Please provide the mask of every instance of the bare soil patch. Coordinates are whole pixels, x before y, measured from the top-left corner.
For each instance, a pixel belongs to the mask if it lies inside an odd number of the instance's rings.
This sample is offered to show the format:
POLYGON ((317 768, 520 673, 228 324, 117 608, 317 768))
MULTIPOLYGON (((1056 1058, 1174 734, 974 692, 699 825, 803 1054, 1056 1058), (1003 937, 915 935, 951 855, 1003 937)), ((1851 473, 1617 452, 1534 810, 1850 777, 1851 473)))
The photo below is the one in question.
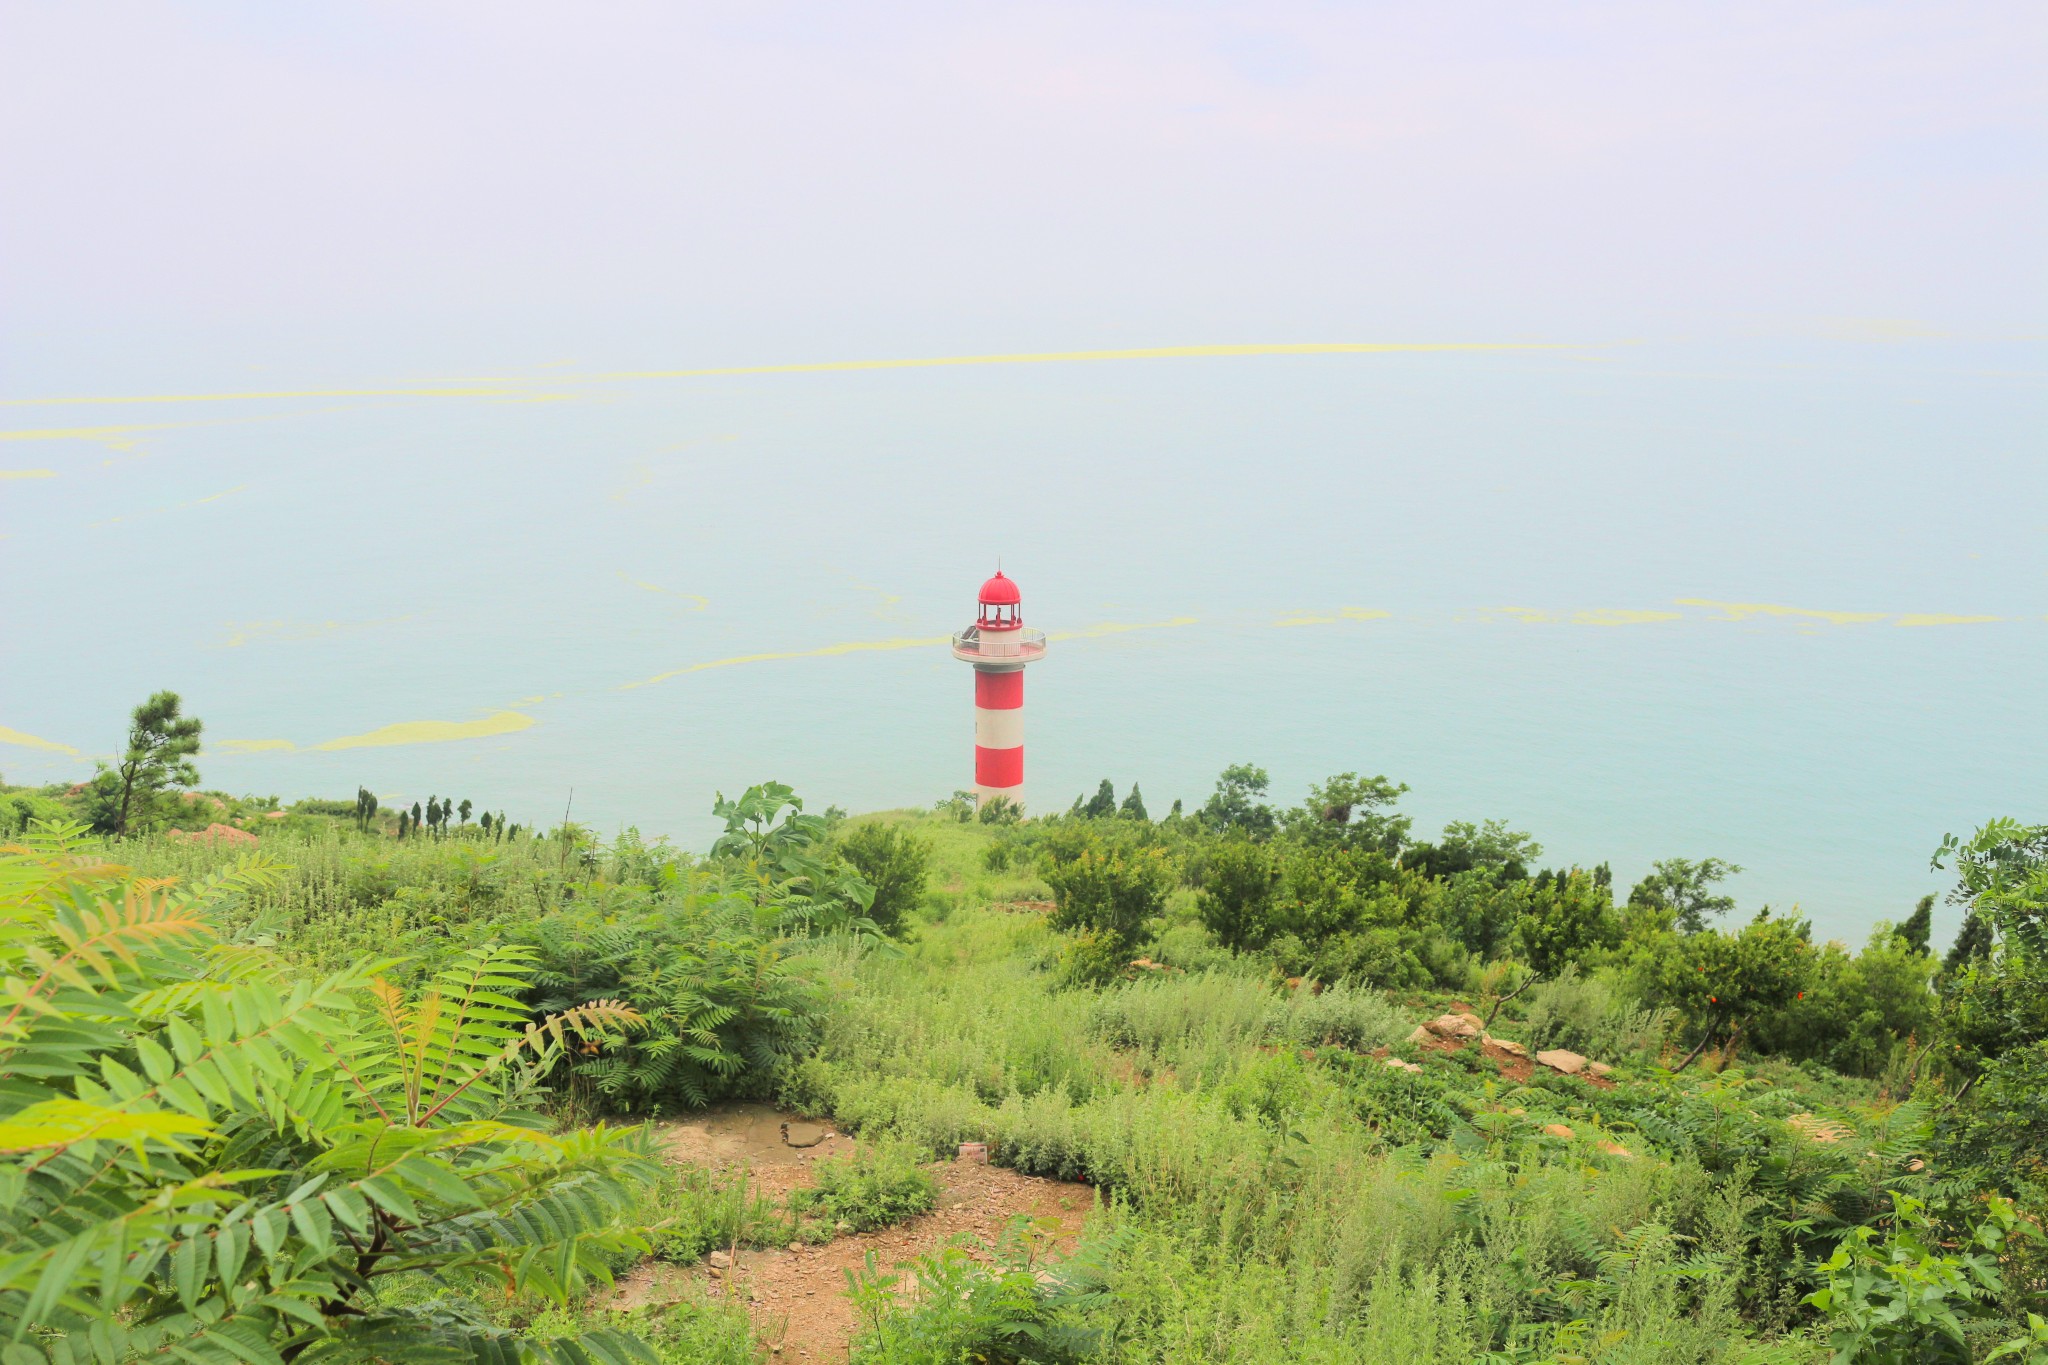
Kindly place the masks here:
MULTIPOLYGON (((1025 1176, 1004 1168, 957 1160, 929 1166, 942 1191, 935 1211, 891 1228, 839 1237, 824 1245, 776 1250, 738 1250, 728 1265, 671 1266, 650 1262, 619 1278, 612 1300, 621 1306, 669 1303, 692 1291, 736 1298, 750 1305, 757 1334, 781 1361, 843 1362, 858 1324, 846 1295, 848 1272, 862 1270, 870 1253, 884 1270, 936 1250, 961 1234, 994 1241, 1012 1217, 1039 1219, 1060 1253, 1072 1252, 1095 1205, 1094 1191, 1084 1185, 1025 1176)), ((660 1146, 671 1160, 745 1173, 759 1190, 778 1197, 810 1184, 815 1161, 851 1154, 857 1142, 830 1123, 760 1105, 730 1105, 656 1127, 660 1146), (822 1127, 835 1134, 809 1149, 784 1146, 779 1128, 784 1122, 822 1127)))

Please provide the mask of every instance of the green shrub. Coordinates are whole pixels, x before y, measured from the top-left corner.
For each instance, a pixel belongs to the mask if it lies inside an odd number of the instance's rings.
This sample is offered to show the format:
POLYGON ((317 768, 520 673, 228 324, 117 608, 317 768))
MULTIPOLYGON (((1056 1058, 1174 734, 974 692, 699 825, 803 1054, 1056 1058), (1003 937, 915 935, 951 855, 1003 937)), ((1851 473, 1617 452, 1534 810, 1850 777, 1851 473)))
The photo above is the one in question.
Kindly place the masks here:
POLYGON ((652 1256, 676 1264, 692 1264, 713 1250, 735 1246, 765 1248, 788 1246, 794 1238, 793 1222, 775 1200, 742 1178, 692 1165, 671 1168, 648 1185, 634 1218, 643 1225, 652 1256))
POLYGON ((1105 1302, 1100 1267, 1092 1258, 1045 1264, 1040 1251, 1049 1234, 1018 1219, 1010 1224, 996 1244, 949 1245, 910 1264, 914 1282, 908 1295, 900 1293, 901 1275, 881 1272, 871 1252, 864 1270, 852 1278, 851 1295, 862 1325, 849 1358, 857 1365, 1075 1365, 1093 1354, 1102 1333, 1087 1324, 1088 1311, 1105 1302))
POLYGON ((1668 1037, 1675 1017, 1669 1008, 1642 1008, 1621 995, 1607 976, 1581 974, 1570 966, 1558 978, 1537 984, 1528 991, 1523 1041, 1535 1050, 1562 1048, 1593 1057, 1614 1060, 1645 1054, 1654 1058, 1668 1037))
POLYGON ((627 1010, 598 1004, 527 1024, 515 997, 531 976, 530 952, 499 946, 455 956, 416 999, 358 969, 296 982, 265 949, 220 941, 211 911, 268 880, 258 861, 185 892, 134 880, 125 869, 89 856, 73 826, 0 851, 0 969, 15 1003, 0 1040, 7 1139, 0 1144, 0 1328, 9 1361, 46 1359, 25 1337, 54 1343, 57 1360, 177 1359, 200 1364, 415 1353, 422 1357, 577 1360, 627 1349, 611 1336, 524 1351, 490 1323, 379 1298, 372 1286, 401 1272, 425 1272, 450 1285, 490 1284, 563 1302, 640 1241, 622 1216, 651 1170, 639 1132, 598 1129, 554 1137, 525 1109, 539 1072, 575 1042, 637 1025, 627 1010))
POLYGON ((1270 845, 1243 839, 1228 839, 1206 851, 1202 861, 1202 880, 1195 907, 1202 924, 1226 947, 1241 950, 1263 946, 1274 934, 1273 902, 1279 879, 1278 861, 1270 845))
POLYGON ((1267 1025, 1270 1036, 1300 1045, 1315 1046, 1332 1045, 1362 1050, 1391 1045, 1405 1037, 1413 1028, 1412 1020, 1377 990, 1338 983, 1318 993, 1308 989, 1292 990, 1268 1009, 1267 1025))
MULTIPOLYGON (((1895 1200, 1889 1234, 1881 1238, 1871 1227, 1854 1228, 1820 1269, 1825 1284, 1806 1299, 1829 1317, 1835 1360, 1864 1365, 1964 1365, 1974 1358, 1964 1320, 1989 1314, 2005 1288, 1997 1261, 2008 1239, 2025 1228, 2009 1202, 1995 1195, 1988 1198, 1981 1218, 1970 1231, 1968 1249, 1948 1250, 1921 1201, 1900 1194, 1895 1200)), ((2037 1360, 2024 1337, 1999 1352, 2037 1360)))
POLYGON ((546 1011, 610 1000, 626 1000, 646 1020, 643 1029, 567 1060, 572 1079, 623 1110, 644 1112, 679 1103, 697 1107, 731 1096, 766 1096, 788 1064, 812 1047, 825 1001, 814 971, 789 959, 787 945, 763 934, 753 905, 737 896, 688 896, 662 900, 640 895, 611 906, 584 905, 542 918, 526 931, 539 956, 534 1007, 546 1011))
POLYGON ((885 824, 870 821, 848 829, 838 840, 839 852, 875 890, 867 914, 884 933, 897 934, 910 911, 921 902, 929 877, 933 849, 929 842, 885 824))
POLYGON ((1169 854, 1159 847, 1130 847, 1096 842, 1068 862, 1055 862, 1045 873, 1054 895, 1055 909, 1049 920, 1053 928, 1066 931, 1091 930, 1105 941, 1104 951, 1131 955, 1146 923, 1163 910, 1167 892, 1175 881, 1169 854))
POLYGON ((813 1167, 813 1186, 791 1192, 790 1205, 794 1213, 815 1217, 830 1228, 843 1224, 852 1231, 863 1232, 889 1226, 930 1211, 938 1201, 938 1184, 919 1164, 917 1151, 906 1141, 865 1143, 849 1156, 817 1162, 813 1167))

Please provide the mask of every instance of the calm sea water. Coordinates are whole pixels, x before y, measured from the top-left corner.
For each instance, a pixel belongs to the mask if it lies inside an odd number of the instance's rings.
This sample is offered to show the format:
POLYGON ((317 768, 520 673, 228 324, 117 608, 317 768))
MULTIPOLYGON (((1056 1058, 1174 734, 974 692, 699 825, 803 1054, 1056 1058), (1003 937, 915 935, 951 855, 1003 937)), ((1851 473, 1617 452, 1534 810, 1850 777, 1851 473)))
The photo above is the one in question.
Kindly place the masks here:
MULTIPOLYGON (((1059 808, 1103 777, 1140 784, 1153 811, 1201 798, 1226 763, 1261 762, 1286 802, 1332 771, 1382 772, 1407 782, 1418 827, 1498 815, 1537 835, 1551 861, 1611 861, 1624 884, 1658 856, 1719 854, 1749 869, 1734 885, 1745 907, 1799 905, 1823 934, 1856 940, 1946 881, 1926 867, 1939 836, 2004 812, 2043 819, 2048 753, 2048 479, 2038 347, 1817 342, 1529 352, 1196 358, 601 380, 566 372, 428 395, 361 383, 373 393, 6 408, 0 506, 5 593, 0 769, 11 782, 70 779, 120 743, 125 711, 155 687, 175 687, 207 724, 206 784, 280 795, 467 796, 526 824, 575 817, 705 843, 712 795, 772 776, 849 809, 927 803, 971 781, 971 680, 937 639, 970 619, 974 589, 999 558, 1054 645, 1028 679, 1029 801, 1059 808)), ((15 398, 106 390, 83 377, 15 398)))

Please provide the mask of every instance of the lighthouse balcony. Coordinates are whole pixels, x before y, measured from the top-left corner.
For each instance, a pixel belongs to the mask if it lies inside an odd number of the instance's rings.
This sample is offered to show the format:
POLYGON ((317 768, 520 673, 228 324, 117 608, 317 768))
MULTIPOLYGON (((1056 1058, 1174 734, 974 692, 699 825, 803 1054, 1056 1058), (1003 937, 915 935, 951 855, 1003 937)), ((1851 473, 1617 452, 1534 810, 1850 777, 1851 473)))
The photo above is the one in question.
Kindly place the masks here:
POLYGON ((973 626, 952 636, 952 651, 956 658, 979 664, 1010 664, 1020 666, 1043 657, 1046 649, 1045 632, 1029 628, 984 631, 980 626, 973 626))

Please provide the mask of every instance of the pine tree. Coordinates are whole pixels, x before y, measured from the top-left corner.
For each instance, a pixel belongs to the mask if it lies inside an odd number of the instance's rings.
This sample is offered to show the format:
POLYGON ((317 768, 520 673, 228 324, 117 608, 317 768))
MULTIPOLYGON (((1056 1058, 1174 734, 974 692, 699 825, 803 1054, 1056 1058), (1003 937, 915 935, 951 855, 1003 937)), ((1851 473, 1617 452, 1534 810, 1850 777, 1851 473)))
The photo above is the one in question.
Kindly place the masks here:
POLYGON ((107 831, 117 836, 125 834, 139 798, 144 807, 163 788, 174 785, 191 787, 201 779, 190 759, 200 751, 201 720, 180 716, 181 700, 176 692, 160 691, 134 710, 127 750, 121 764, 114 770, 120 782, 120 798, 107 831))
POLYGON ((412 823, 410 812, 401 809, 398 824, 398 838, 402 841, 407 837, 412 823))
POLYGON ((470 799, 465 798, 460 801, 458 808, 460 823, 466 825, 470 818, 472 810, 472 803, 470 799))
POLYGON ((445 819, 446 810, 437 796, 430 796, 426 810, 427 824, 430 830, 438 833, 445 819))

